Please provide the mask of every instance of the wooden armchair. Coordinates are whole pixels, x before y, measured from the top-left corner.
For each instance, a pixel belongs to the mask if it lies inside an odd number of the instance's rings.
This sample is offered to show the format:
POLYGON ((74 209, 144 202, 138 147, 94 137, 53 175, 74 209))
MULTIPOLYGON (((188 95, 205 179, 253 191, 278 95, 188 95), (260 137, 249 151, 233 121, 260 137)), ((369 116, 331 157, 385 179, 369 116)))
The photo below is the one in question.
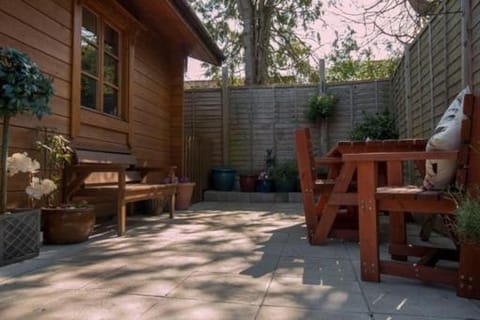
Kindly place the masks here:
MULTIPOLYGON (((352 154, 344 154, 342 158, 344 162, 355 165, 358 169, 358 190, 361 279, 367 281, 380 281, 380 274, 388 274, 457 286, 457 293, 463 296, 468 295, 464 291, 461 278, 457 270, 437 266, 438 260, 458 260, 458 253, 455 249, 435 248, 413 245, 407 242, 405 224, 395 222, 406 213, 411 212, 430 215, 439 213, 453 216, 456 204, 448 192, 438 191, 424 191, 421 187, 403 186, 402 161, 423 161, 427 159, 447 159, 457 161, 458 165, 456 184, 462 186, 468 190, 480 183, 480 153, 473 150, 480 150, 480 98, 468 94, 464 100, 463 110, 466 117, 462 122, 462 144, 459 150, 451 151, 421 152, 383 152, 352 154), (396 237, 390 243, 390 250, 407 258, 418 257, 414 262, 402 262, 379 259, 379 223, 378 216, 381 211, 387 211, 396 219, 390 219, 390 230, 394 229, 396 237), (382 162, 387 162, 387 186, 379 187, 378 178, 378 164, 382 162)), ((480 257, 475 257, 479 263, 480 257)))
MULTIPOLYGON (((358 219, 356 175, 356 162, 343 162, 342 155, 349 153, 363 153, 383 151, 421 151, 425 149, 426 140, 420 139, 390 140, 374 141, 342 141, 337 143, 325 156, 314 159, 309 128, 302 128, 295 131, 297 161, 301 185, 303 202, 309 242, 313 244, 323 244, 328 237, 358 240, 358 219), (317 179, 316 170, 321 167, 328 167, 326 179, 317 179)), ((424 169, 424 162, 416 163, 420 168, 424 169)))

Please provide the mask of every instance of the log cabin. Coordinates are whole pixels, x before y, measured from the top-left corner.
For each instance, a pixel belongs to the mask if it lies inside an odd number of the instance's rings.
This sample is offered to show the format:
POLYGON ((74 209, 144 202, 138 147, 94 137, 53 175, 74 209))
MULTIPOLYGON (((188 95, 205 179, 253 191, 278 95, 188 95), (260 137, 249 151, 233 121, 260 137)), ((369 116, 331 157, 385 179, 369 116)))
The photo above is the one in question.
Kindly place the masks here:
MULTIPOLYGON (((24 151, 36 155, 35 141, 38 137, 35 128, 47 126, 70 138, 75 146, 92 149, 117 152, 127 150, 134 154, 140 165, 166 167, 172 165, 182 168, 183 132, 183 81, 187 58, 192 57, 218 66, 223 59, 222 53, 191 8, 185 0, 0 0, 0 46, 16 48, 28 54, 44 73, 54 79, 55 94, 51 102, 52 114, 39 121, 29 115, 12 118, 10 153, 24 151)), ((24 191, 26 179, 10 179, 9 184, 8 205, 12 207, 26 206, 28 200, 24 191)), ((105 204, 97 203, 97 211, 114 213, 114 209, 105 204)))

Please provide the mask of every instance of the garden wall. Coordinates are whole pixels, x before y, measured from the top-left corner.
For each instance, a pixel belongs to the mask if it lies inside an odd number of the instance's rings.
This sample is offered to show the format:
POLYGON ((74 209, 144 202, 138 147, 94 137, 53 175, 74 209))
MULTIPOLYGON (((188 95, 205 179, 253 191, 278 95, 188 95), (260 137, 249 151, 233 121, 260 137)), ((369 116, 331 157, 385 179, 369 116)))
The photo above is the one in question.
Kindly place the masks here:
MULTIPOLYGON (((187 90, 185 94, 185 110, 184 127, 186 136, 199 136, 211 140, 211 165, 228 164, 240 172, 259 172, 262 168, 266 149, 273 149, 278 162, 294 159, 294 132, 296 128, 308 126, 312 128, 315 153, 320 154, 320 130, 318 125, 309 123, 305 117, 308 99, 319 92, 319 87, 314 85, 235 87, 228 88, 222 96, 222 89, 197 89, 187 90)), ((363 81, 328 85, 326 90, 339 98, 335 114, 328 122, 328 137, 326 144, 331 147, 336 141, 348 139, 353 126, 361 121, 363 117, 362 111, 371 112, 383 111, 390 106, 390 81, 363 81)))

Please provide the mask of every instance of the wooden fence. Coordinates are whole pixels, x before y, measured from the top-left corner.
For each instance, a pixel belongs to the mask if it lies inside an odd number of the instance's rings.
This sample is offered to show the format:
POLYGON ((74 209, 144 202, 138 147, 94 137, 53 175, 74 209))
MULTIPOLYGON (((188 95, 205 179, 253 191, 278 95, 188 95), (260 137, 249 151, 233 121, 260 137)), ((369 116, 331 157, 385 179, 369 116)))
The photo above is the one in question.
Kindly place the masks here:
MULTIPOLYGON (((294 128, 307 126, 311 127, 315 141, 320 141, 320 132, 318 126, 308 123, 305 117, 309 98, 319 92, 318 86, 299 86, 277 86, 231 87, 222 95, 221 89, 197 89, 187 90, 185 96, 185 134, 209 139, 211 143, 211 159, 212 165, 228 164, 240 172, 257 172, 262 169, 266 149, 273 149, 278 162, 294 159, 294 128)), ((329 120, 327 145, 332 146, 336 141, 348 139, 351 129, 363 119, 363 111, 370 113, 384 110, 390 106, 390 81, 365 81, 331 85, 327 86, 327 91, 338 97, 339 101, 334 116, 329 120)), ((318 142, 315 150, 320 153, 318 142)))
POLYGON ((405 48, 405 52, 392 80, 392 99, 397 115, 398 125, 401 137, 428 138, 448 105, 463 87, 469 85, 475 94, 480 94, 480 33, 480 0, 444 0, 425 28, 418 36, 412 44, 405 48))
POLYGON ((196 183, 192 197, 192 203, 201 201, 203 197, 203 192, 209 187, 209 173, 211 166, 210 158, 211 143, 208 139, 191 136, 187 136, 184 145, 184 167, 182 172, 191 179, 191 181, 196 183))

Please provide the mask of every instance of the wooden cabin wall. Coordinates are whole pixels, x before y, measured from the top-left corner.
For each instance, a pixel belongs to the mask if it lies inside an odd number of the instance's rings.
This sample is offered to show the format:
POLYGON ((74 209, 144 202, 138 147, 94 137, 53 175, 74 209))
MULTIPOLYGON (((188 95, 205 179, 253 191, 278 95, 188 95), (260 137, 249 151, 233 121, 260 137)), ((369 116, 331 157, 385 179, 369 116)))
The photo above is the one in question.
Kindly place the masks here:
POLYGON ((178 101, 178 87, 183 93, 183 75, 180 71, 180 76, 176 75, 177 60, 183 60, 165 52, 166 42, 149 32, 143 32, 136 38, 133 86, 133 139, 133 150, 141 165, 167 167, 171 165, 181 166, 180 158, 181 148, 172 147, 183 124, 182 113, 182 100, 178 101), (152 43, 158 44, 153 47, 152 43))
MULTIPOLYGON (((72 39, 71 35, 72 21, 71 13, 72 5, 71 1, 53 0, 15 0, 0 0, 0 46, 17 48, 28 54, 44 73, 52 77, 54 81, 55 93, 51 103, 52 115, 46 117, 41 121, 29 116, 19 116, 12 119, 10 133, 10 154, 19 151, 26 151, 31 155, 38 158, 38 154, 35 148, 34 142, 37 136, 35 128, 41 126, 56 127, 59 133, 65 134, 69 133, 71 72, 71 47, 72 39)), ((28 179, 26 175, 18 175, 9 179, 9 186, 8 205, 14 207, 24 207, 28 205, 24 190, 28 179)))
MULTIPOLYGON (((131 87, 131 128, 123 125, 117 120, 114 129, 107 117, 88 110, 81 110, 80 115, 81 123, 74 141, 80 141, 82 145, 90 143, 97 148, 102 147, 109 149, 126 149, 130 147, 139 160, 139 164, 153 166, 164 166, 175 165, 182 168, 183 118, 183 66, 184 54, 180 52, 172 52, 173 47, 146 28, 138 34, 135 41, 131 87), (133 135, 128 138, 129 131, 133 135)), ((52 77, 54 81, 55 93, 51 103, 52 115, 46 116, 42 121, 26 116, 15 117, 12 121, 10 141, 10 152, 25 151, 38 158, 34 143, 37 136, 35 128, 42 126, 54 127, 62 134, 69 136, 72 131, 71 124, 72 110, 72 49, 74 0, 0 0, 0 46, 17 48, 27 53, 43 72, 52 77)), ((14 207, 28 206, 28 202, 24 191, 27 181, 27 176, 19 176, 9 179, 8 205, 14 207)))

